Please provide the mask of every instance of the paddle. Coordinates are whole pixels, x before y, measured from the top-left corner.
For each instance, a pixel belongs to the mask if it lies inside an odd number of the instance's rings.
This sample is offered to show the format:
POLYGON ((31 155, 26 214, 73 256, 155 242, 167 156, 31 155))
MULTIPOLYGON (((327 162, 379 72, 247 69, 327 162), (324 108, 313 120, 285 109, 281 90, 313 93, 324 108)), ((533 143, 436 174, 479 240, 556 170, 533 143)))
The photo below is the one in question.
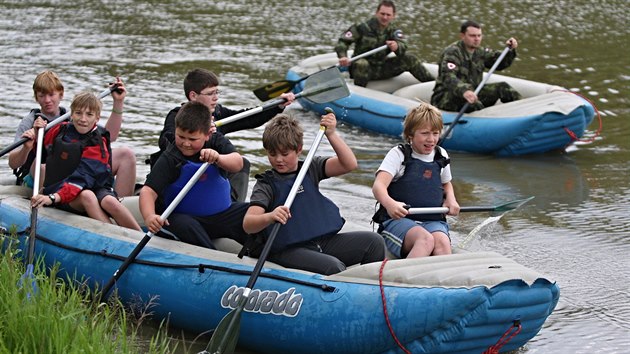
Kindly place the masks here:
MULTIPOLYGON (((0 151, 0 157, 1 157, 10 152, 16 148, 24 144, 29 139, 25 138, 21 138, 21 139, 13 143, 0 151)), ((46 125, 45 132, 62 122, 68 119, 71 115, 71 111, 69 111, 50 122, 46 125)), ((115 84, 102 92, 98 96, 98 98, 101 99, 105 97, 115 90, 117 89, 117 85, 115 84)))
MULTIPOLYGON (((268 239, 265 244, 256 264, 251 274, 244 291, 238 302, 237 307, 224 316, 213 333, 211 340, 205 351, 203 351, 199 354, 233 353, 237 343, 240 330, 240 324, 241 314, 246 304, 248 298, 259 275, 271 249, 272 244, 282 224, 275 223, 268 239)), ((320 129, 294 182, 284 205, 290 208, 306 174, 316 151, 325 133, 325 127, 320 125, 320 129)), ((326 108, 326 112, 332 112, 331 108, 326 108)))
MULTIPOLYGON (((256 97, 263 101, 265 101, 277 97, 283 93, 291 91, 295 86, 302 81, 307 79, 312 76, 315 75, 324 70, 328 70, 333 68, 337 68, 340 64, 337 64, 330 67, 309 75, 302 77, 297 80, 282 80, 274 82, 258 88, 253 91, 256 97)), ((383 45, 371 50, 355 56, 349 59, 350 63, 357 60, 387 49, 387 45, 383 45)), ((402 35, 402 31, 398 30, 394 32, 394 37, 399 37, 402 35)))
MULTIPOLYGON (((337 68, 333 67, 317 72, 303 79, 306 79, 304 89, 302 92, 296 94, 294 98, 307 97, 312 101, 316 103, 324 103, 334 101, 349 96, 349 91, 345 81, 337 68)), ((285 98, 276 98, 260 106, 253 108, 232 116, 216 121, 216 126, 218 127, 277 106, 285 102, 285 98)))
MULTIPOLYGON (((150 240, 153 235, 153 232, 147 232, 143 238, 138 244, 127 258, 122 264, 114 273, 104 288, 101 294, 101 303, 107 300, 109 292, 115 283, 134 260, 150 240)), ((160 219, 164 220, 168 218, 181 201, 206 170, 210 163, 207 162, 202 164, 167 208, 160 216, 160 219)))
MULTIPOLYGON (((475 206, 461 207, 459 212, 483 212, 502 213, 516 209, 534 198, 533 196, 527 198, 518 200, 511 201, 506 203, 495 206, 475 206)), ((421 207, 423 208, 408 207, 409 214, 444 214, 448 212, 448 208, 444 207, 421 207)))
MULTIPOLYGON (((510 46, 506 46, 500 55, 491 68, 485 76, 474 92, 477 96, 481 90, 492 74, 507 54, 510 49, 510 46)), ((441 137, 439 143, 437 144, 441 146, 443 142, 449 135, 470 105, 467 101, 460 110, 455 118, 449 126, 446 131, 441 137)))
MULTIPOLYGON (((20 284, 29 279, 31 279, 33 292, 36 294, 37 290, 33 272, 34 270, 34 256, 37 224, 38 208, 32 205, 31 210, 30 230, 27 257, 27 264, 25 273, 20 280, 20 284)), ((38 194, 40 181, 42 153, 45 129, 39 128, 37 135, 36 155, 33 188, 33 193, 32 197, 35 198, 38 194)), ((27 293, 27 297, 30 298, 30 293, 27 293)))

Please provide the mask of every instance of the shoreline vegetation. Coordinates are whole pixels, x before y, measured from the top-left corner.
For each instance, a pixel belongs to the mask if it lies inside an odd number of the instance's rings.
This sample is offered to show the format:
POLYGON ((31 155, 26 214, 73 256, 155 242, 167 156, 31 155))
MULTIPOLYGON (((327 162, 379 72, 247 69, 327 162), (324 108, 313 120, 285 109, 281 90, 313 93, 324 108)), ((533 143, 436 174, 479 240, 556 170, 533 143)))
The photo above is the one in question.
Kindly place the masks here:
POLYGON ((93 293, 85 283, 57 278, 59 270, 57 266, 46 270, 43 262, 35 260, 33 276, 23 280, 26 268, 23 259, 24 253, 18 239, 13 236, 0 233, 0 353, 172 353, 177 351, 178 343, 170 338, 164 321, 148 340, 146 335, 141 335, 143 322, 151 318, 150 305, 140 309, 126 308, 113 295, 107 304, 100 304, 98 294, 93 293))

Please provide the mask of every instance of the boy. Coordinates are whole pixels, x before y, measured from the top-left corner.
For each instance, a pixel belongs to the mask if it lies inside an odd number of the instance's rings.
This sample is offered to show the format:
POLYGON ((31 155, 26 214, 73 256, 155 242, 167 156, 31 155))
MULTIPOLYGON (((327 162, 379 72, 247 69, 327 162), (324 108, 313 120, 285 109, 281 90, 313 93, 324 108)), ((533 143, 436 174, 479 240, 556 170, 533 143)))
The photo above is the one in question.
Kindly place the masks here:
POLYGON ((272 246, 269 259, 286 267, 302 269, 326 275, 334 274, 345 270, 346 266, 380 261, 384 259, 384 244, 382 238, 376 233, 363 231, 342 233, 338 233, 345 222, 339 213, 339 208, 319 191, 319 182, 324 179, 348 173, 357 167, 357 161, 353 153, 336 131, 336 118, 333 113, 322 116, 320 124, 327 128, 325 134, 336 155, 331 157, 315 156, 310 166, 292 206, 292 211, 283 205, 301 166, 299 158, 303 145, 303 131, 297 120, 285 114, 279 114, 266 125, 262 140, 272 169, 258 176, 250 198, 250 205, 243 221, 243 228, 250 234, 262 232, 264 238, 268 236, 272 224, 279 222, 283 224, 272 246))
POLYGON ((111 170, 111 148, 108 130, 96 125, 100 117, 101 103, 94 93, 83 92, 75 96, 71 104, 71 116, 72 124, 64 122, 50 129, 44 136, 44 144, 45 150, 41 152, 50 164, 44 182, 44 192, 32 198, 32 207, 51 205, 70 212, 85 212, 90 217, 111 224, 110 216, 121 226, 141 231, 140 227, 131 213, 119 201, 113 187, 114 179, 111 170))
MULTIPOLYGON (((38 118, 46 123, 66 113, 66 109, 59 106, 64 94, 64 87, 60 79, 54 72, 47 70, 38 74, 33 85, 34 96, 41 108, 32 110, 21 121, 16 131, 15 142, 22 138, 28 138, 31 142, 36 137, 32 128, 38 118)), ((131 149, 126 147, 113 148, 112 167, 113 173, 116 177, 115 189, 120 197, 132 195, 134 191, 136 179, 136 160, 135 155, 131 149)), ((32 178, 30 174, 35 155, 32 149, 33 143, 27 143, 9 153, 9 165, 17 176, 16 185, 24 183, 32 188, 32 178)), ((126 94, 126 90, 121 79, 116 77, 117 90, 112 92, 113 102, 112 112, 105 126, 110 133, 112 142, 117 139, 122 122, 123 104, 126 94)), ((44 179, 45 166, 42 165, 42 182, 44 179)))
POLYGON ((202 102, 188 102, 179 110, 175 119, 175 129, 174 144, 170 144, 160 156, 151 170, 140 193, 140 210, 146 225, 150 231, 156 234, 164 227, 168 236, 173 236, 181 241, 208 248, 214 249, 211 239, 225 237, 231 238, 242 244, 246 236, 242 226, 242 220, 249 204, 241 202, 232 202, 230 196, 230 185, 226 177, 227 173, 242 170, 243 160, 229 140, 220 133, 213 131, 211 113, 202 102), (182 200, 167 220, 161 220, 160 215, 177 195, 203 162, 208 162, 212 164, 182 200))
MULTIPOLYGON (((184 80, 184 89, 186 98, 190 102, 199 102, 203 104, 209 109, 214 121, 218 121, 245 111, 244 109, 238 111, 227 108, 218 103, 220 81, 217 75, 210 71, 203 69, 194 69, 187 74, 184 80)), ((238 130, 251 129, 261 126, 278 113, 282 112, 284 108, 294 101, 294 93, 284 93, 280 97, 286 99, 285 103, 277 107, 216 128, 218 132, 224 135, 238 130)), ((243 162, 244 166, 242 170, 228 176, 232 186, 232 196, 234 201, 245 201, 249 179, 250 162, 245 158, 243 162)), ((152 165, 169 144, 174 141, 175 125, 175 117, 181 106, 178 106, 171 110, 165 119, 164 126, 159 138, 160 151, 153 154, 150 159, 152 165)))
POLYGON ((450 161, 445 150, 437 145, 443 125, 440 110, 428 104, 422 104, 409 112, 405 118, 402 136, 406 144, 392 148, 385 157, 377 172, 372 191, 381 207, 375 216, 382 215, 382 220, 374 220, 381 223, 382 234, 389 250, 398 257, 405 258, 451 254, 451 247, 448 225, 444 216, 440 214, 422 215, 410 215, 404 206, 419 207, 436 207, 443 206, 449 208, 448 215, 458 215, 460 208, 456 200, 451 182, 450 161))

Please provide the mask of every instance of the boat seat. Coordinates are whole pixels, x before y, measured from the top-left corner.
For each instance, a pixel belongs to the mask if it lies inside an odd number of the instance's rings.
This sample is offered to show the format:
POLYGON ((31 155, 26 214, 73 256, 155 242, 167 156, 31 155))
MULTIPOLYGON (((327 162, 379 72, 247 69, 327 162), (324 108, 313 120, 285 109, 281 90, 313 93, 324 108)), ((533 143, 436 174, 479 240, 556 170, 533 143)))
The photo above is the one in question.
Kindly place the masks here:
POLYGON ((436 82, 432 81, 428 82, 414 84, 409 86, 403 87, 393 92, 393 95, 427 103, 431 103, 431 97, 435 83, 436 82))
POLYGON ((6 185, 2 184, 2 189, 1 189, 3 196, 4 194, 11 195, 15 195, 20 196, 26 198, 31 198, 33 193, 33 189, 25 186, 11 185, 6 185))
POLYGON ((384 80, 369 81, 366 87, 370 89, 381 91, 389 93, 392 93, 402 88, 419 83, 419 81, 408 72, 404 72, 396 77, 384 80))

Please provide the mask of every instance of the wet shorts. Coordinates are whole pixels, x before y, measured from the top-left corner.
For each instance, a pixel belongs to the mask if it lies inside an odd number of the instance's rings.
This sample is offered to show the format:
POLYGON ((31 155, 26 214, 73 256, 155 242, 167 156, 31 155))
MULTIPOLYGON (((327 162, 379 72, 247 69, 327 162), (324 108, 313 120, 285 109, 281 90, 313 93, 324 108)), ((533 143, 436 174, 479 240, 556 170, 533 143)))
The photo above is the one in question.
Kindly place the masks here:
POLYGON ((401 257, 401 250, 405 235, 412 228, 418 226, 422 227, 431 233, 438 232, 442 232, 448 236, 450 241, 449 228, 447 223, 443 221, 424 221, 426 222, 415 221, 408 218, 402 218, 397 220, 389 219, 383 223, 383 230, 381 234, 384 238, 387 247, 390 252, 398 257, 401 257))

